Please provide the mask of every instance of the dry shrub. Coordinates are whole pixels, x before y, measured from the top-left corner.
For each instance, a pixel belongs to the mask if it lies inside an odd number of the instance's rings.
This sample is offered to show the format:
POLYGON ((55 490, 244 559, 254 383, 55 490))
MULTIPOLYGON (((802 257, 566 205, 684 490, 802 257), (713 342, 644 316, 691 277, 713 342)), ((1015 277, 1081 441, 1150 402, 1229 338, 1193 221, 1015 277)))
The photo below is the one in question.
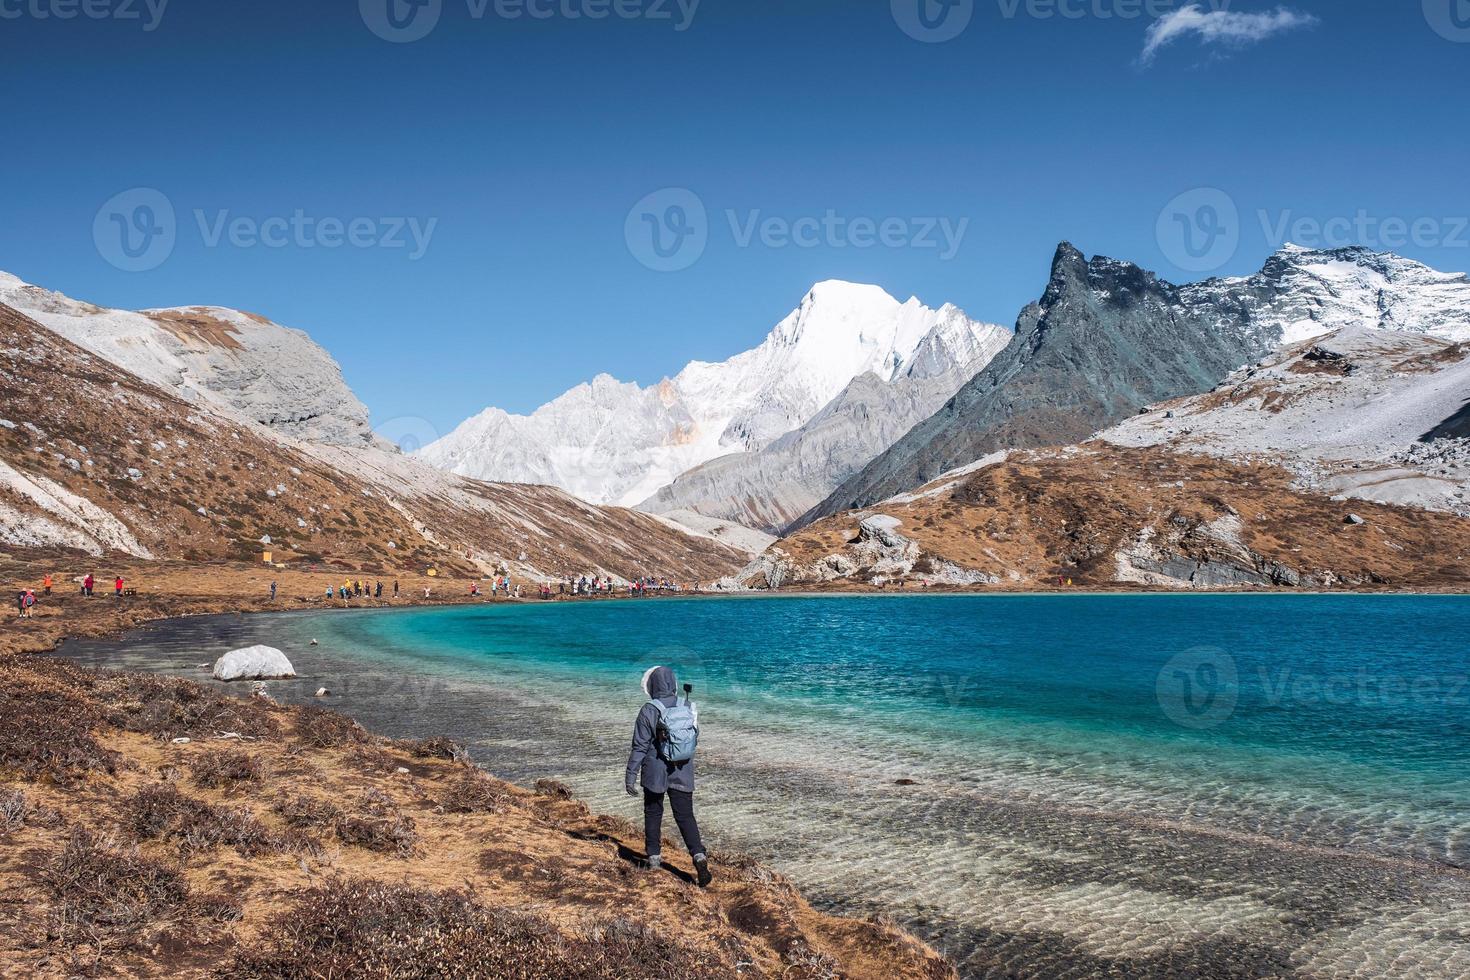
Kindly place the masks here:
POLYGON ((100 713, 88 700, 69 693, 20 681, 0 692, 0 774, 7 773, 29 781, 43 780, 64 783, 93 771, 115 772, 116 754, 103 748, 92 735, 92 730, 103 722, 100 713))
POLYGON ((458 743, 444 736, 437 736, 426 739, 409 742, 406 747, 416 758, 434 758, 466 763, 471 762, 468 750, 458 743))
POLYGON ((331 828, 343 815, 341 808, 329 801, 302 795, 283 797, 275 803, 272 809, 288 826, 304 829, 331 828))
POLYGON ((493 977, 503 980, 559 980, 571 977, 599 980, 651 977, 685 980, 733 977, 735 970, 639 925, 615 922, 576 936, 564 936, 543 915, 484 906, 470 893, 459 891, 438 892, 360 879, 334 881, 302 893, 270 943, 262 948, 237 947, 234 963, 223 975, 236 980, 303 980, 307 978, 371 976, 385 980, 464 980, 493 977))
POLYGON ((95 930, 132 931, 185 909, 190 891, 178 867, 140 855, 136 849, 115 849, 81 828, 75 829, 58 856, 42 871, 41 878, 55 900, 52 911, 54 929, 64 937, 77 932, 90 933, 95 930))
POLYGON ((573 798, 572 790, 564 784, 556 780, 548 778, 536 779, 534 789, 538 795, 556 800, 569 800, 573 798))
POLYGON ((233 846, 245 857, 288 849, 291 842, 272 834, 245 808, 223 809, 182 794, 172 785, 158 784, 145 787, 123 802, 125 820, 139 840, 163 839, 176 841, 185 852, 191 853, 222 845, 233 846))
POLYGON ((728 850, 718 850, 710 853, 709 860, 711 864, 719 867, 722 873, 728 873, 739 880, 753 884, 772 887, 792 893, 795 889, 782 877, 765 866, 754 857, 743 852, 728 850))
POLYGON ((318 705, 308 705, 297 710, 293 732, 303 743, 315 748, 329 748, 364 743, 370 737, 355 721, 344 715, 318 705))
POLYGON ((202 755, 193 761, 188 768, 195 784, 205 788, 218 788, 232 786, 244 782, 258 782, 263 778, 264 768, 258 758, 242 750, 225 750, 202 755))
POLYGON ((412 857, 420 840, 412 818, 400 812, 385 795, 377 791, 370 791, 364 795, 362 813, 340 815, 333 824, 333 830, 343 843, 405 858, 412 857))
POLYGON ((229 923, 239 921, 243 916, 243 902, 238 896, 220 893, 197 896, 191 900, 191 907, 195 914, 201 918, 218 923, 229 923))
POLYGON ((30 809, 23 792, 15 790, 7 793, 0 793, 0 834, 7 833, 24 825, 30 809))
POLYGON ((99 699, 109 706, 108 721, 127 730, 166 739, 181 737, 199 738, 226 732, 252 737, 269 737, 278 734, 277 707, 259 698, 240 699, 218 694, 191 681, 151 674, 110 673, 99 674, 93 686, 99 699))
POLYGON ((447 812, 462 813, 498 813, 516 806, 515 796, 507 792, 503 784, 477 771, 466 773, 446 791, 438 802, 447 812))

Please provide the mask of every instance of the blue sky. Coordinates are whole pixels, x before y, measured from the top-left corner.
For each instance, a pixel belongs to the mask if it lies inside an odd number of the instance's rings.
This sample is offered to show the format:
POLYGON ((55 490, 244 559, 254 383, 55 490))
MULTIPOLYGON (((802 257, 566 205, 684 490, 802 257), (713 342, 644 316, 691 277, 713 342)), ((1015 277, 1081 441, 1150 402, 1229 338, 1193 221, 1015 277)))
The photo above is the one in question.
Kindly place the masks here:
MULTIPOLYGON (((378 421, 419 416, 441 432, 488 404, 524 411, 600 371, 649 383, 693 358, 718 359, 754 344, 819 279, 861 280, 1007 324, 1040 292, 1057 241, 1137 261, 1177 280, 1254 271, 1292 224, 1332 242, 1387 246, 1445 269, 1469 270, 1470 168, 1470 3, 1465 0, 1235 0, 1214 19, 1216 0, 1185 14, 1158 0, 922 0, 937 33, 964 27, 943 43, 925 42, 917 2, 701 0, 592 0, 439 0, 438 19, 420 40, 391 42, 384 0, 247 3, 105 0, 67 19, 80 0, 0 0, 0 73, 8 94, 0 268, 83 299, 123 307, 208 303, 242 307, 307 330, 332 351, 378 421), (158 195, 175 214, 167 257, 118 253, 119 220, 159 228, 158 195), (663 243, 693 243, 665 258, 650 249, 652 228, 699 231, 663 243), (1225 230, 1191 252, 1176 237, 1225 230), (548 17, 512 16, 527 1, 548 17), (589 2, 613 14, 588 19, 589 2)), ((398 23, 421 30, 433 8, 397 7, 398 23)))

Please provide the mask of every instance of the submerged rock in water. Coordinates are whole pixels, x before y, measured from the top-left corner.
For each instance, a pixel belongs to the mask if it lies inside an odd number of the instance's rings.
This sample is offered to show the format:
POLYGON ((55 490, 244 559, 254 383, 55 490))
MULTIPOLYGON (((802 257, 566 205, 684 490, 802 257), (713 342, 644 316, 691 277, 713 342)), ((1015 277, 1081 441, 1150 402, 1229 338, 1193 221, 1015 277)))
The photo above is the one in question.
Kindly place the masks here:
POLYGON ((252 680, 290 678, 296 676, 291 663, 279 649, 263 645, 256 645, 230 651, 215 662, 212 673, 215 679, 225 681, 244 679, 252 680))

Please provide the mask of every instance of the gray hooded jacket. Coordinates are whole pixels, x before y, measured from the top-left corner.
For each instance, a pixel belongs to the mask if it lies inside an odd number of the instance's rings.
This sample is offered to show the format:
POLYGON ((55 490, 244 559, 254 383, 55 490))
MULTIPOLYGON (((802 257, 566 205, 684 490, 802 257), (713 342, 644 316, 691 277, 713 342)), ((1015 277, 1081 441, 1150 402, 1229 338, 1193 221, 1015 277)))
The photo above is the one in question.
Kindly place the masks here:
MULTIPOLYGON (((637 716, 625 777, 626 787, 635 788, 640 776, 643 789, 659 793, 672 789, 693 793, 694 787, 694 759, 678 763, 667 762, 659 756, 656 741, 659 713, 653 705, 645 703, 637 716)), ((677 683, 673 670, 666 666, 656 666, 646 673, 643 680, 643 689, 647 698, 660 700, 666 707, 674 707, 677 697, 677 683)))

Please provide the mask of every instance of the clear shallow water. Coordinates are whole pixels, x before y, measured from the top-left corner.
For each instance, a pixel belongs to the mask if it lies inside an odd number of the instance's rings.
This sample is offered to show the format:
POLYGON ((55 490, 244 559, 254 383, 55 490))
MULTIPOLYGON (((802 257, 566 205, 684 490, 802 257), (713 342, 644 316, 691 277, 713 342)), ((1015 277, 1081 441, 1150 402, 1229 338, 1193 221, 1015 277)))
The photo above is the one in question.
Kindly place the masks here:
POLYGON ((271 686, 284 699, 304 699, 320 684, 334 690, 333 705, 385 734, 449 734, 470 744, 480 764, 514 780, 556 775, 601 809, 637 817, 620 784, 640 673, 654 663, 672 663, 702 705, 699 809, 707 840, 756 852, 797 879, 818 902, 846 912, 886 910, 948 951, 969 975, 1302 976, 1470 975, 1470 789, 1470 599, 1419 596, 990 596, 984 597, 840 597, 502 604, 448 609, 226 617, 172 623, 114 643, 69 644, 67 654, 93 662, 186 673, 242 642, 268 642, 284 648, 303 677, 271 686))

